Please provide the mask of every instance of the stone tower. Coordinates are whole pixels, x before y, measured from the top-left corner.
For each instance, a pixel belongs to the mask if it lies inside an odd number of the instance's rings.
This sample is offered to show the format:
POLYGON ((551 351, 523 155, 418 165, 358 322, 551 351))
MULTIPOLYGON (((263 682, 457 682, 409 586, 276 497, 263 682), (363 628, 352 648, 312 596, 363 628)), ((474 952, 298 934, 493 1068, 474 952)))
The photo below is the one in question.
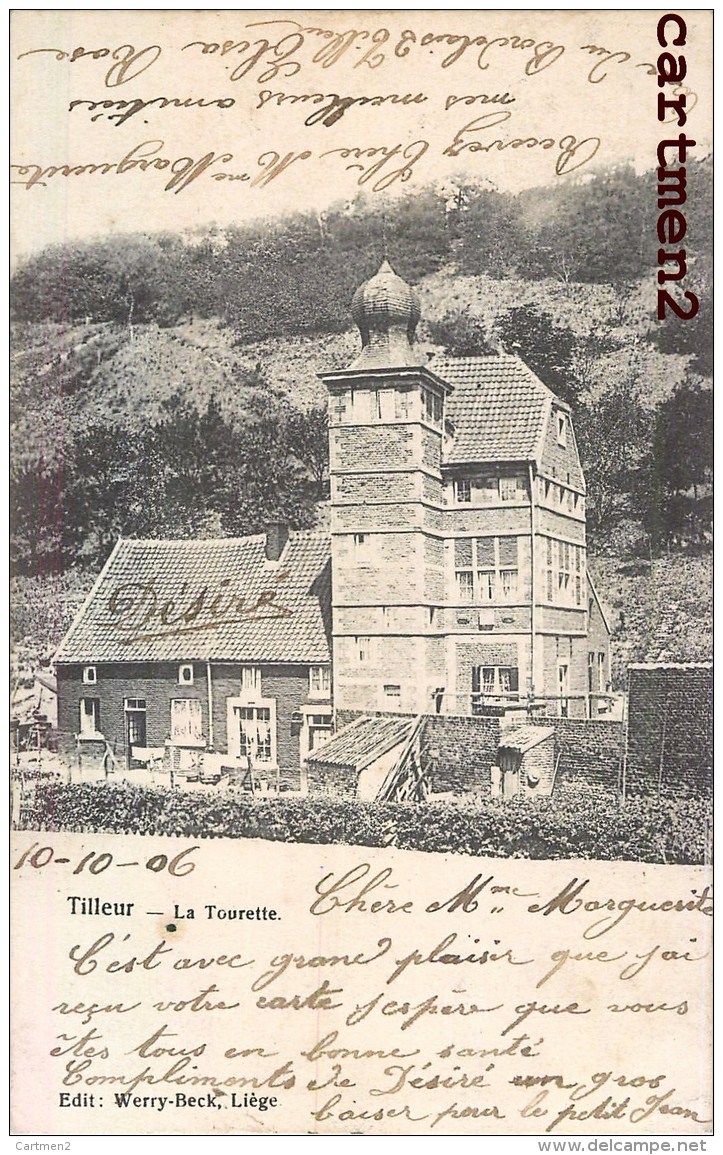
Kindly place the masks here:
POLYGON ((334 697, 336 709, 433 711, 434 689, 445 682, 445 643, 439 623, 444 596, 443 492, 441 471, 445 396, 452 389, 423 364, 425 359, 413 345, 420 312, 418 297, 385 260, 376 275, 356 290, 351 312, 361 334, 362 352, 347 369, 320 374, 329 391, 334 697))

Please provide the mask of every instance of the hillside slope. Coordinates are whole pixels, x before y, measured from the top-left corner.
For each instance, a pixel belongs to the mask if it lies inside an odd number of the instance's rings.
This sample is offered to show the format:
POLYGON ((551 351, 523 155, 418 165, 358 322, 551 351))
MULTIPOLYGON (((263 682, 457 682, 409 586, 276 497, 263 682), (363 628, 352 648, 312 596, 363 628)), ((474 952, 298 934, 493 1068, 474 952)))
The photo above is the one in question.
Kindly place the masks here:
MULTIPOLYGON (((351 324, 345 332, 284 335, 242 345, 233 330, 217 319, 190 318, 168 327, 145 323, 131 328, 110 322, 81 324, 16 322, 11 333, 11 430, 16 458, 52 460, 75 434, 91 423, 129 429, 158 421, 163 403, 180 391, 202 411, 213 396, 228 419, 242 424, 252 392, 261 380, 302 409, 324 402, 327 395, 317 376, 320 371, 347 366, 358 349, 359 335, 351 324)), ((645 380, 645 399, 650 406, 669 395, 684 377, 688 356, 660 352, 645 338, 654 310, 651 285, 643 282, 624 296, 611 285, 567 284, 556 281, 496 280, 488 276, 459 276, 451 265, 419 281, 423 318, 419 331, 421 350, 431 356, 442 347, 433 340, 434 326, 448 315, 477 319, 487 331, 502 313, 522 305, 547 310, 558 324, 581 336, 603 332, 617 348, 584 365, 583 397, 593 398, 630 362, 645 380)))

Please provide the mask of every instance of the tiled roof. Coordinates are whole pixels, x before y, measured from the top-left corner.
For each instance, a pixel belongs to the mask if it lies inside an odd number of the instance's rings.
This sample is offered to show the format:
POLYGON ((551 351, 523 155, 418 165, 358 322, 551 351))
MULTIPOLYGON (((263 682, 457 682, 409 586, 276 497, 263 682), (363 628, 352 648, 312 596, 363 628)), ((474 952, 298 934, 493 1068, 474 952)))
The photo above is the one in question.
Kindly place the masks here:
POLYGON ((320 532, 292 532, 278 564, 266 561, 264 534, 240 539, 187 540, 120 540, 55 656, 56 662, 79 663, 214 660, 248 662, 326 663, 330 660, 328 633, 330 606, 330 547, 328 537, 320 532))
POLYGON ((377 717, 364 715, 346 726, 309 756, 309 763, 317 762, 352 770, 360 771, 409 737, 414 720, 408 716, 392 717, 377 717))
POLYGON ((466 357, 435 357, 427 366, 438 376, 455 388, 446 403, 446 415, 455 427, 454 439, 447 447, 445 458, 447 464, 460 464, 491 461, 529 461, 536 460, 551 402, 557 400, 554 395, 520 359, 507 353, 486 356, 466 357))

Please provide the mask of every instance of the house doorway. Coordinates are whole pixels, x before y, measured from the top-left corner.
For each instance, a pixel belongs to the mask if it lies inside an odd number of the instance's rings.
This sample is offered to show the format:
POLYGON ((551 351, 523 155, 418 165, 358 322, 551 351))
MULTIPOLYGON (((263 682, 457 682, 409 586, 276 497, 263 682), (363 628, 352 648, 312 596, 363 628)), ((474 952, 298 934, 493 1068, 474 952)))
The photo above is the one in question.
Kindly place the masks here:
POLYGON ((506 800, 517 795, 520 790, 520 776, 521 756, 519 752, 511 749, 502 751, 499 758, 500 776, 500 796, 506 800))
POLYGON ((303 719, 299 736, 299 749, 300 763, 303 764, 312 752, 332 735, 332 713, 330 709, 326 710, 317 708, 308 711, 302 707, 303 719))
POLYGON ((126 762, 128 768, 143 764, 134 759, 132 750, 136 747, 144 748, 147 744, 146 715, 146 700, 137 698, 125 698, 124 703, 126 762))
POLYGON ((229 752, 232 756, 248 758, 250 766, 255 769, 275 769, 277 761, 276 746, 276 719, 275 702, 271 700, 262 700, 258 705, 248 705, 237 699, 228 699, 229 720, 228 735, 229 752))

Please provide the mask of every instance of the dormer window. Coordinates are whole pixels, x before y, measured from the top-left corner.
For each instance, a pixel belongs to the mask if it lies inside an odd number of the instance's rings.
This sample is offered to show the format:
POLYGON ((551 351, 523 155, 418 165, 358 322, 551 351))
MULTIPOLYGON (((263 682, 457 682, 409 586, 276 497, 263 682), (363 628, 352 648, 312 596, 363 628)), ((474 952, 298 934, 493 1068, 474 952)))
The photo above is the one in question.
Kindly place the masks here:
POLYGON ((93 685, 97 683, 97 671, 95 666, 84 666, 82 678, 84 684, 93 685))
POLYGON ((178 669, 178 684, 189 686, 193 685, 194 679, 194 672, 192 664, 181 664, 178 669))
POLYGON ((559 413, 557 415, 557 443, 562 446, 567 446, 567 415, 559 413))

